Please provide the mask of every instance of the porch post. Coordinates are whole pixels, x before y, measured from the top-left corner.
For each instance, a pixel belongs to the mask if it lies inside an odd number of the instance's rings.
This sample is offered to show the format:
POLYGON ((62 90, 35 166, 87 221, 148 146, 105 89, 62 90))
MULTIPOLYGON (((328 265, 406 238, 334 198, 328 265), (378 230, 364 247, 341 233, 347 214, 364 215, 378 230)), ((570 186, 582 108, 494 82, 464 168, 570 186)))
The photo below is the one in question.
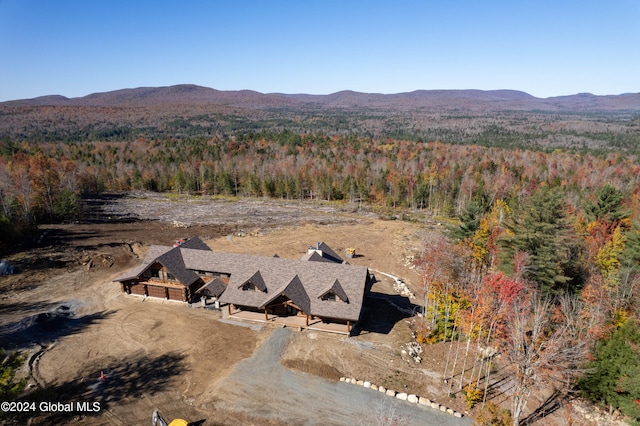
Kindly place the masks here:
POLYGON ((348 319, 347 321, 347 330, 350 334, 351 330, 351 323, 348 319))
POLYGON ((265 321, 268 321, 269 320, 268 315, 267 309, 265 306, 264 310, 265 316, 265 321))
POLYGON ((231 308, 232 304, 230 302, 228 305, 228 314, 230 317, 231 313, 231 308))
POLYGON ((306 318, 306 325, 308 328, 309 324, 309 316, 307 313, 306 318))

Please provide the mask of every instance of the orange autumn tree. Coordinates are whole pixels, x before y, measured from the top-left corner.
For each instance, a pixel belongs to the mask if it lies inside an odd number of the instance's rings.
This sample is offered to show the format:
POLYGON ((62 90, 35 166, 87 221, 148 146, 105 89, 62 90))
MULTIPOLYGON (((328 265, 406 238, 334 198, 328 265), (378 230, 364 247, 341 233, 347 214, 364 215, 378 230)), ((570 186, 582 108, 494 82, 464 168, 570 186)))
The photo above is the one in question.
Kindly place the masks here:
POLYGON ((468 238, 465 242, 471 250, 473 260, 474 260, 478 269, 485 271, 494 268, 496 264, 498 247, 497 242, 498 237, 504 233, 504 228, 502 225, 504 221, 511 213, 510 207, 503 200, 499 199, 493 203, 489 212, 481 218, 478 228, 471 237, 468 238))

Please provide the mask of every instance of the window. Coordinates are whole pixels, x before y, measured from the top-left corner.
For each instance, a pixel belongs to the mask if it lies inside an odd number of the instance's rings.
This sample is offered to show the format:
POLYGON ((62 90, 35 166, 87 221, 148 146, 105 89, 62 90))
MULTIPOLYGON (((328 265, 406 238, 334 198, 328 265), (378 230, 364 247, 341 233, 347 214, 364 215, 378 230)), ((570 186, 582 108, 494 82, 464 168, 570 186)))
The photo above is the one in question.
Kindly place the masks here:
POLYGON ((261 290, 253 283, 254 282, 249 281, 243 285, 242 288, 243 291, 247 291, 252 290, 257 292, 261 290))
POLYGON ((175 276, 171 273, 170 272, 166 272, 166 279, 169 281, 176 281, 176 280, 175 276))
POLYGON ((336 294, 332 292, 328 292, 322 296, 321 300, 326 301, 336 301, 337 299, 337 298, 336 294))
POLYGON ((150 272, 152 278, 155 278, 160 279, 160 270, 158 269, 151 269, 150 272))

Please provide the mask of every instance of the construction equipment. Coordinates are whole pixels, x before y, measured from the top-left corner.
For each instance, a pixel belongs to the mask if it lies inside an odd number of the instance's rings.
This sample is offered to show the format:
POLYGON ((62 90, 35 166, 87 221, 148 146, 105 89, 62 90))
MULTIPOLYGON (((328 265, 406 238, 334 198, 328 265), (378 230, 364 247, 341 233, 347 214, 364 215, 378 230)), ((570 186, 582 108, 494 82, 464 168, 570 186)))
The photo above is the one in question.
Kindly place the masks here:
POLYGON ((356 250, 354 247, 350 247, 346 249, 346 257, 348 258, 352 258, 356 257, 356 250))
POLYGON ((160 414, 158 410, 154 410, 152 420, 152 426, 187 426, 190 424, 186 420, 180 419, 175 419, 168 423, 160 414))

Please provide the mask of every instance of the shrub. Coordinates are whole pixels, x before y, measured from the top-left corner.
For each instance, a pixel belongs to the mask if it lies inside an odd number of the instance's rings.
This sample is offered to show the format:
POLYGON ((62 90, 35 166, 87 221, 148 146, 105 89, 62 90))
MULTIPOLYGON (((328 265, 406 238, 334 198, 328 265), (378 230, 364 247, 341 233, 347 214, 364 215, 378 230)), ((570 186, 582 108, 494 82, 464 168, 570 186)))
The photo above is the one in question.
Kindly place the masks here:
POLYGON ((513 422, 511 414, 509 410, 503 409, 492 403, 487 403, 480 411, 476 417, 474 422, 474 426, 511 426, 513 422))
POLYGON ((482 401, 484 393, 481 389, 477 388, 475 383, 471 383, 463 388, 463 393, 465 396, 467 403, 469 409, 473 408, 478 402, 482 401))

